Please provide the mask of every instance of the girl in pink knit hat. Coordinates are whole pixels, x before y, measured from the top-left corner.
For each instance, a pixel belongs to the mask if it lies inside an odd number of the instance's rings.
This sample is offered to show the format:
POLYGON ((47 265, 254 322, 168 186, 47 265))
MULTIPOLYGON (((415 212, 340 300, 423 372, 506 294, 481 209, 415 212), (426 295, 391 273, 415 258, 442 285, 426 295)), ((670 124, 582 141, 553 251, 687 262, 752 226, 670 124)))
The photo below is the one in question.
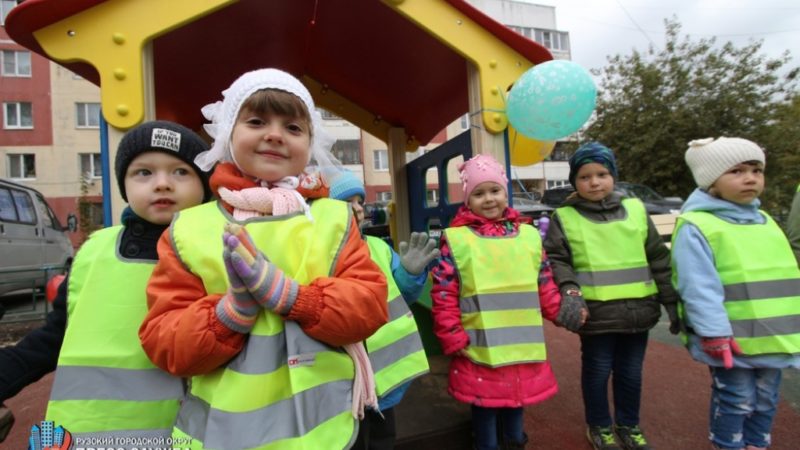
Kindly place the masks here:
POLYGON ((501 423, 503 448, 524 448, 528 439, 523 430, 523 407, 543 401, 557 394, 557 384, 546 354, 542 318, 563 324, 582 321, 580 312, 560 308, 561 297, 555 284, 537 231, 519 212, 508 206, 508 182, 503 167, 490 155, 477 155, 459 167, 465 202, 441 237, 441 261, 432 271, 434 283, 432 289, 434 329, 445 354, 452 355, 448 392, 458 400, 472 405, 473 430, 476 450, 498 448, 497 425, 501 423))

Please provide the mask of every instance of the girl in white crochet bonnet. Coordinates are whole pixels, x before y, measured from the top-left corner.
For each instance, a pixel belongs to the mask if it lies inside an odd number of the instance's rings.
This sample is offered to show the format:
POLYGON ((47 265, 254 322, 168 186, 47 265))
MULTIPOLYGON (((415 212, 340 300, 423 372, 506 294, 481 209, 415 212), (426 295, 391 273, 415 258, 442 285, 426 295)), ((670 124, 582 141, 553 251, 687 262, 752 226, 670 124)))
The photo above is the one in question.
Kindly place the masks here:
POLYGON ((320 178, 306 176, 311 168, 322 174, 339 169, 327 150, 332 142, 320 127, 321 120, 308 91, 297 78, 277 69, 263 69, 243 74, 223 94, 223 100, 202 110, 211 123, 205 129, 215 140, 210 150, 194 160, 205 171, 216 164, 210 183, 222 201, 184 210, 173 219, 171 231, 163 234, 159 246, 159 260, 148 285, 149 312, 139 332, 144 350, 155 364, 173 375, 192 376, 190 391, 181 406, 175 432, 206 448, 258 448, 269 446, 324 449, 345 448, 354 437, 356 420, 362 417, 367 404, 377 408, 374 379, 362 342, 388 321, 386 278, 372 260, 346 203, 321 197, 309 208, 305 198, 328 196, 320 178))
POLYGON ((237 170, 223 164, 217 170, 244 177, 253 182, 249 187, 245 184, 238 191, 223 187, 218 188, 219 197, 234 208, 234 218, 241 220, 251 217, 267 215, 282 215, 301 210, 309 215, 309 208, 298 188, 307 193, 321 188, 324 184, 324 174, 338 172, 341 166, 329 151, 334 141, 321 126, 321 116, 315 108, 311 94, 298 79, 278 69, 261 69, 242 74, 223 94, 223 100, 205 106, 201 111, 211 122, 203 127, 215 141, 210 150, 199 155, 194 162, 204 170, 210 170, 217 162, 232 163, 237 170))

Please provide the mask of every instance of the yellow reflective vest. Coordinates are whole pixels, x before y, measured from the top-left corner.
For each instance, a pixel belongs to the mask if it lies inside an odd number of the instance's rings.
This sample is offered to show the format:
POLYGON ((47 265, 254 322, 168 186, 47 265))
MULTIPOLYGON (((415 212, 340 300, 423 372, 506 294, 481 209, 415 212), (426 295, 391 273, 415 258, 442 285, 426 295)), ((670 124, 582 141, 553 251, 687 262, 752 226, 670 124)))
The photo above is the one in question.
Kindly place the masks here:
POLYGON ((184 391, 182 379, 172 376, 153 365, 141 347, 138 330, 147 312, 145 289, 156 261, 123 259, 117 252, 124 227, 117 226, 96 231, 82 247, 76 257, 69 276, 68 295, 68 325, 60 352, 46 417, 71 432, 76 442, 103 442, 114 448, 139 447, 143 444, 158 444, 160 440, 169 438, 184 391))
POLYGON ((583 216, 572 206, 559 207, 556 211, 572 252, 573 266, 585 300, 602 301, 644 298, 657 294, 658 290, 650 270, 645 249, 648 232, 647 213, 641 201, 637 199, 627 198, 622 200, 622 206, 627 212, 625 219, 600 222, 593 221, 583 216))
POLYGON ((373 260, 381 269, 386 277, 388 286, 388 299, 389 321, 365 341, 375 378, 377 395, 381 397, 395 388, 428 372, 429 366, 415 320, 403 297, 394 279, 391 269, 392 252, 387 243, 378 238, 371 236, 365 236, 373 260))
POLYGON ((462 324, 470 340, 466 351, 469 358, 475 363, 493 367, 547 360, 538 291, 538 278, 542 252, 541 239, 537 230, 530 225, 522 224, 516 234, 504 236, 480 236, 469 227, 464 226, 445 229, 445 235, 453 255, 457 272, 461 283, 459 304, 462 324))
POLYGON ((724 305, 733 330, 733 334, 744 355, 781 354, 800 354, 800 269, 784 233, 768 214, 761 212, 767 220, 764 224, 733 224, 703 210, 680 214, 673 236, 677 235, 679 229, 686 223, 691 223, 703 234, 713 252, 715 265, 724 289, 725 298, 724 305))
MULTIPOLYGON (((208 374, 191 377, 188 396, 181 406, 174 436, 182 445, 191 441, 191 449, 340 449, 348 447, 355 438, 356 423, 352 413, 354 366, 349 356, 340 349, 329 346, 306 335, 295 321, 287 321, 267 310, 259 315, 242 351, 225 365, 208 374)), ((336 257, 351 231, 350 209, 345 202, 321 198, 311 205, 312 221, 302 213, 249 219, 243 223, 258 248, 289 277, 305 286, 318 277, 331 276, 335 268, 336 257)), ((217 201, 181 211, 171 226, 173 244, 177 254, 188 269, 202 280, 208 293, 224 293, 229 286, 222 258, 223 247, 221 238, 225 222, 236 222, 217 201)))

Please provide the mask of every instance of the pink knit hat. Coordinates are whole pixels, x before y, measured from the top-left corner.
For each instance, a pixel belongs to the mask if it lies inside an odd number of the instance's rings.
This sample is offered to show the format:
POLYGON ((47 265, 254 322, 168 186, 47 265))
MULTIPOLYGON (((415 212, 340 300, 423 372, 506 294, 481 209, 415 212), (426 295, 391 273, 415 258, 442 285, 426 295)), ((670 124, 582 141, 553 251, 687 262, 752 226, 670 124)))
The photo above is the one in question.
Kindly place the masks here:
POLYGON ((507 187, 508 181, 505 172, 504 167, 491 156, 484 154, 479 154, 458 166, 459 173, 463 188, 465 203, 468 199, 475 187, 484 182, 494 182, 502 186, 508 195, 507 187))

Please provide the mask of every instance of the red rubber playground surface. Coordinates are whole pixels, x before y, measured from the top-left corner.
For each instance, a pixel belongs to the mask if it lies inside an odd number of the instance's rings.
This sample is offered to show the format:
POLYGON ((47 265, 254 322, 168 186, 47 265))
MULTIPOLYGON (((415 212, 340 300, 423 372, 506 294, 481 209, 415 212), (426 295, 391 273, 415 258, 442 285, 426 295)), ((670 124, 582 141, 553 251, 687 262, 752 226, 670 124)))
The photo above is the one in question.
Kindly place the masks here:
MULTIPOLYGON (((662 323, 652 334, 645 361, 641 425, 654 449, 661 450, 703 450, 711 448, 707 440, 709 389, 710 378, 706 367, 691 360, 684 348, 675 345, 676 339, 665 335, 662 323)), ((583 412, 580 391, 580 357, 579 342, 577 336, 547 324, 546 329, 549 355, 559 382, 560 392, 553 398, 543 403, 529 407, 526 411, 526 431, 530 439, 527 449, 540 449, 587 450, 591 448, 584 435, 583 412)), ((0 448, 14 450, 27 448, 27 438, 31 425, 42 420, 53 377, 52 373, 7 402, 16 417, 16 425, 0 448)), ((800 450, 800 412, 783 396, 773 430, 773 450, 800 450)), ((420 387, 431 384, 417 381, 404 402, 398 408, 398 422, 410 410, 430 408, 439 401, 450 401, 442 392, 428 393, 431 401, 419 402, 420 387)), ((796 371, 784 371, 784 383, 797 383, 796 371)), ((443 370, 430 376, 445 380, 446 376, 443 370)), ((403 435, 403 424, 398 423, 398 434, 403 435)))

